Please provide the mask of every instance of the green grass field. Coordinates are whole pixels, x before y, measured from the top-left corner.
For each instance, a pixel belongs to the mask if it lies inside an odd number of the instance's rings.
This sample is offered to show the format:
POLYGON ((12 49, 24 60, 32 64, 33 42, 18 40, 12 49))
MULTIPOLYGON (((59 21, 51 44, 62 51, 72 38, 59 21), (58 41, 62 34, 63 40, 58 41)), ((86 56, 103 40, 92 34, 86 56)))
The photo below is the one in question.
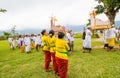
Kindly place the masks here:
MULTIPOLYGON (((87 53, 82 53, 82 40, 80 39, 75 39, 75 52, 71 52, 73 53, 69 56, 69 63, 68 78, 120 78, 120 49, 116 49, 116 51, 114 52, 108 52, 101 48, 101 47, 104 43, 103 42, 99 42, 95 39, 92 39, 92 42, 93 50, 91 54, 87 53)), ((14 51, 9 48, 9 45, 7 41, 0 41, 0 78, 58 78, 54 73, 53 71, 49 72, 45 72, 43 67, 44 65, 44 56, 42 51, 38 52, 37 53, 34 49, 30 54, 22 53, 21 54, 19 49, 14 50, 14 51)), ((117 45, 120 44, 120 43, 117 43, 117 45)), ((52 64, 51 65, 52 67, 52 64)))

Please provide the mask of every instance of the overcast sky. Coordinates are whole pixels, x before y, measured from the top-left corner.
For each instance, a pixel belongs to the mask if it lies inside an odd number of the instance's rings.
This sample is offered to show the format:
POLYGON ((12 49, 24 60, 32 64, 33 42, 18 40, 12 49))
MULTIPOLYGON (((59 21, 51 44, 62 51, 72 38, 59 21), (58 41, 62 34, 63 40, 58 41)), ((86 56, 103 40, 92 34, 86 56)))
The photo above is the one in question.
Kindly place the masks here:
MULTIPOLYGON (((8 30, 15 25, 17 26, 17 30, 27 29, 28 28, 32 29, 32 28, 36 29, 49 28, 50 24, 50 18, 52 15, 56 17, 58 20, 57 24, 60 24, 65 26, 68 25, 79 25, 86 24, 88 17, 89 19, 89 14, 91 10, 92 12, 92 7, 96 6, 98 4, 94 1, 96 0, 0 0, 0 8, 4 8, 8 10, 7 11, 6 13, 0 13, 0 30, 8 30)), ((100 18, 104 20, 107 20, 107 17, 103 14, 101 15, 99 15, 98 18, 100 18)), ((116 17, 116 20, 120 20, 120 13, 118 13, 116 17)))

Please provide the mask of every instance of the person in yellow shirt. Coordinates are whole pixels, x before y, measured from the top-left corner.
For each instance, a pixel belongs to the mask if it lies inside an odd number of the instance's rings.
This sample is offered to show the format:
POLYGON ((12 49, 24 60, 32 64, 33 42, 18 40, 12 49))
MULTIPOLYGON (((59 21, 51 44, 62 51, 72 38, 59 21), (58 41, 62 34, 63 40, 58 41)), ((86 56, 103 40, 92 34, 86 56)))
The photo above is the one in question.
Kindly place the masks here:
POLYGON ((56 39, 54 30, 50 30, 49 32, 50 40, 49 42, 50 46, 50 51, 52 59, 53 67, 53 68, 55 72, 56 75, 58 71, 58 69, 57 64, 55 58, 55 45, 56 39))
POLYGON ((58 74, 60 78, 67 78, 68 62, 68 52, 70 49, 69 45, 67 43, 64 38, 65 34, 62 32, 58 32, 58 39, 57 39, 55 44, 56 50, 55 59, 56 57, 56 62, 58 66, 58 74))
POLYGON ((49 41, 48 32, 47 34, 46 30, 42 30, 41 35, 42 33, 42 40, 43 46, 43 50, 45 57, 45 64, 44 65, 46 72, 50 72, 49 65, 51 61, 51 55, 49 49, 50 51, 49 41))

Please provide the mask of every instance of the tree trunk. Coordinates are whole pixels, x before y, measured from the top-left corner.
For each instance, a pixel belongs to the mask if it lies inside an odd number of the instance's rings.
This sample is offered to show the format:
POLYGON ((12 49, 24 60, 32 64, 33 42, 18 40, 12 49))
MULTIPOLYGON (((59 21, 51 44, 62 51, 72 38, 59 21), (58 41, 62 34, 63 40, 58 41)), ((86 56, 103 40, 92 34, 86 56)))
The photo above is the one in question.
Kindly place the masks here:
POLYGON ((108 14, 105 15, 108 17, 108 18, 110 22, 111 27, 112 25, 116 23, 114 22, 116 14, 117 13, 112 12, 108 14))

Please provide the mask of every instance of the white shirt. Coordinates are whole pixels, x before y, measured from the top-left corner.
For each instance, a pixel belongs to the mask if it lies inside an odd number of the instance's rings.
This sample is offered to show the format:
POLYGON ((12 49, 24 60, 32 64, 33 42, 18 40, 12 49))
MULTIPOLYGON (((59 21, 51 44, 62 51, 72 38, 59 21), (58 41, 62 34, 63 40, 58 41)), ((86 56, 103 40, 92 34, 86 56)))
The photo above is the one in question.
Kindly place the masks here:
POLYGON ((41 43, 41 39, 40 36, 36 36, 38 37, 34 37, 35 43, 36 44, 40 44, 41 43))
POLYGON ((68 44, 71 37, 70 33, 67 33, 66 36, 66 40, 68 44))
POLYGON ((108 38, 115 38, 117 33, 119 32, 114 28, 110 28, 108 31, 109 35, 108 33, 108 38))
POLYGON ((9 43, 12 43, 13 42, 13 38, 8 38, 9 43))
POLYGON ((108 38, 109 34, 108 29, 104 30, 104 38, 108 38))
POLYGON ((87 40, 91 39, 92 33, 88 28, 86 31, 86 34, 85 39, 89 39, 87 40))
POLYGON ((31 42, 30 37, 25 37, 24 39, 25 45, 30 45, 31 42))

